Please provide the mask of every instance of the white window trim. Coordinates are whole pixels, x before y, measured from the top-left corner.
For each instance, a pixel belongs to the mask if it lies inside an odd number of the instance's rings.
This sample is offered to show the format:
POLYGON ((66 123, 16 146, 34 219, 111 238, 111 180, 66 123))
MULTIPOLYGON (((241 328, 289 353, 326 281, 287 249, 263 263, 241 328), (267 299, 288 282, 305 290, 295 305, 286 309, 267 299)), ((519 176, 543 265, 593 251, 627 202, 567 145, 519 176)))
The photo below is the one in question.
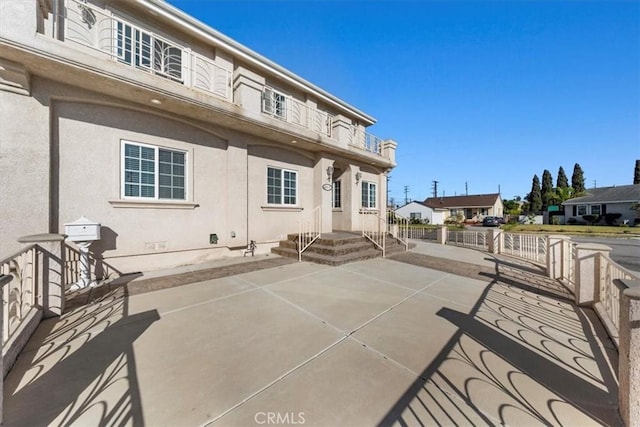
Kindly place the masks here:
POLYGON ((331 199, 332 209, 336 211, 342 211, 342 185, 341 180, 335 180, 332 184, 332 188, 331 199), (338 183, 340 188, 339 195, 339 200, 340 206, 336 206, 335 203, 335 187, 336 183, 338 183))
POLYGON ((289 121, 289 117, 288 116, 290 108, 291 101, 290 96, 281 91, 269 86, 265 86, 263 90, 262 99, 262 111, 263 113, 278 119, 280 120, 289 121), (284 108, 282 114, 278 114, 275 105, 276 105, 275 96, 280 96, 284 98, 284 108), (267 93, 269 97, 271 102, 271 109, 267 108, 266 101, 267 93))
POLYGON ((299 177, 299 173, 297 170, 289 169, 283 167, 273 166, 267 166, 266 170, 265 195, 265 203, 264 207, 279 208, 277 207, 286 208, 297 208, 299 205, 299 198, 300 196, 298 188, 299 177), (268 180, 268 169, 273 169, 280 170, 281 174, 281 184, 280 193, 281 203, 269 203, 268 198, 268 189, 269 185, 268 180), (294 173, 296 178, 295 181, 295 194, 296 204, 288 204, 284 203, 285 198, 284 191, 284 172, 294 173))
POLYGON ((112 17, 114 23, 112 31, 112 57, 116 60, 131 67, 142 70, 151 74, 156 74, 163 77, 184 84, 186 72, 185 65, 188 53, 183 45, 161 36, 120 16, 113 14, 112 17), (180 50, 180 77, 170 75, 163 70, 158 70, 154 68, 155 52, 155 40, 159 41, 180 50), (136 30, 149 36, 151 41, 150 46, 150 62, 149 66, 139 65, 135 65, 135 47, 136 41, 133 36, 136 30), (118 31, 118 23, 123 24, 123 31, 125 26, 129 26, 132 32, 131 49, 131 61, 127 62, 124 55, 118 55, 119 44, 118 31))
POLYGON ((166 205, 171 204, 189 204, 190 197, 189 186, 189 152, 184 150, 138 142, 129 140, 122 139, 120 150, 120 200, 124 201, 151 202, 160 202, 166 205), (135 145, 154 149, 156 154, 154 159, 155 163, 154 180, 154 197, 130 196, 125 196, 125 144, 135 145), (185 173, 184 180, 184 199, 167 199, 159 198, 159 149, 168 151, 179 152, 185 154, 185 160, 184 169, 185 173))
POLYGON ((361 209, 364 210, 377 210, 378 208, 378 194, 377 192, 378 188, 377 183, 369 181, 364 181, 365 180, 361 181, 361 183, 362 187, 360 192, 360 199, 361 209), (368 207, 362 206, 362 188, 364 188, 365 183, 366 184, 368 188, 367 193, 367 200, 368 207), (371 185, 375 186, 375 204, 372 208, 371 204, 370 191, 370 187, 371 185))

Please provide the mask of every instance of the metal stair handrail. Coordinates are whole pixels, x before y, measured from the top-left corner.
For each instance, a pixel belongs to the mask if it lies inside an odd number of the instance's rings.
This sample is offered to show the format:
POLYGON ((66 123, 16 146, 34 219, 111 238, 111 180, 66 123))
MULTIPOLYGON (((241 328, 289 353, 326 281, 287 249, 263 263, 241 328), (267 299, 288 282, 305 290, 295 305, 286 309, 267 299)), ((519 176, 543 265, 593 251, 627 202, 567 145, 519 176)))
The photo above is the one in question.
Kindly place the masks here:
POLYGON ((386 245, 387 223, 386 219, 382 218, 377 212, 367 211, 363 211, 362 236, 369 240, 377 247, 381 249, 383 258, 386 256, 386 245))
POLYGON ((298 260, 302 262, 302 253, 321 236, 321 225, 322 213, 321 206, 317 206, 311 213, 306 221, 302 220, 299 221, 298 234, 298 242, 297 246, 298 256, 298 260))

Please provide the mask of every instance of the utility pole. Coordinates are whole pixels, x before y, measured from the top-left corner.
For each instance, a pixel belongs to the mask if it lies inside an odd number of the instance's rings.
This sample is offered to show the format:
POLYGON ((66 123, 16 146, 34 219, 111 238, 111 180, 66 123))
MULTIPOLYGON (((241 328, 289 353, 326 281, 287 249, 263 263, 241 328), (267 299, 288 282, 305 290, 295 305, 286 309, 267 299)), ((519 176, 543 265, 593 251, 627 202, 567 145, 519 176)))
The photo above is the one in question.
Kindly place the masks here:
POLYGON ((437 186, 439 182, 435 180, 433 181, 432 182, 432 190, 433 198, 437 198, 438 196, 438 190, 437 186))
POLYGON ((407 185, 404 186, 405 200, 405 205, 408 204, 408 200, 409 200, 408 198, 409 186, 407 185))
POLYGON ((465 195, 469 196, 468 195, 468 183, 466 180, 465 185, 465 195))

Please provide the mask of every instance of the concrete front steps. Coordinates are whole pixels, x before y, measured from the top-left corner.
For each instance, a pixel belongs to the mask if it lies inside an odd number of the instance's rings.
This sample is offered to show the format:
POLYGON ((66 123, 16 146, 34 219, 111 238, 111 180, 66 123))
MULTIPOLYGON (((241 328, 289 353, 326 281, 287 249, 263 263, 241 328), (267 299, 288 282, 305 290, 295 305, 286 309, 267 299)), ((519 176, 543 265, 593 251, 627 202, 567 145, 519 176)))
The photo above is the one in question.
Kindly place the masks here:
MULTIPOLYGON (((378 248, 369 240, 359 234, 346 232, 335 232, 331 233, 325 233, 303 252, 301 260, 326 265, 337 266, 352 262, 375 258, 382 256, 382 251, 378 248)), ((298 254, 297 250, 298 238, 298 234, 291 234, 287 236, 287 240, 280 241, 279 246, 271 249, 273 253, 289 258, 298 259, 298 254)), ((388 235, 385 244, 386 254, 401 252, 405 250, 405 246, 394 238, 388 235)))

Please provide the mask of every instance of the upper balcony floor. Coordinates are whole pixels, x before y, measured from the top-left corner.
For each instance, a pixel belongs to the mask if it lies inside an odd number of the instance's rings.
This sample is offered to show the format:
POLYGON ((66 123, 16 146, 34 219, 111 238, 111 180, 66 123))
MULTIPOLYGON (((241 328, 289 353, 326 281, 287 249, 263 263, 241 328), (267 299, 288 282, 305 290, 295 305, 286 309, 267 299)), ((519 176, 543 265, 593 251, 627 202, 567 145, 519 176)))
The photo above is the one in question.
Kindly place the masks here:
MULTIPOLYGON (((161 91, 167 97, 178 97, 197 102, 200 109, 214 110, 215 114, 253 121, 257 129, 262 126, 287 135, 288 139, 323 145, 322 150, 340 150, 387 167, 395 166, 395 142, 384 140, 368 132, 367 127, 375 123, 374 118, 359 110, 160 0, 142 0, 137 2, 86 0, 34 0, 11 6, 3 5, 4 24, 0 26, 0 50, 3 42, 23 48, 48 51, 52 60, 82 69, 87 73, 103 73, 116 80, 128 77, 131 83, 161 91), (16 22, 31 22, 21 27, 16 22)), ((227 123, 230 117, 222 118, 227 123)), ((36 73, 44 71, 28 70, 36 73)))

